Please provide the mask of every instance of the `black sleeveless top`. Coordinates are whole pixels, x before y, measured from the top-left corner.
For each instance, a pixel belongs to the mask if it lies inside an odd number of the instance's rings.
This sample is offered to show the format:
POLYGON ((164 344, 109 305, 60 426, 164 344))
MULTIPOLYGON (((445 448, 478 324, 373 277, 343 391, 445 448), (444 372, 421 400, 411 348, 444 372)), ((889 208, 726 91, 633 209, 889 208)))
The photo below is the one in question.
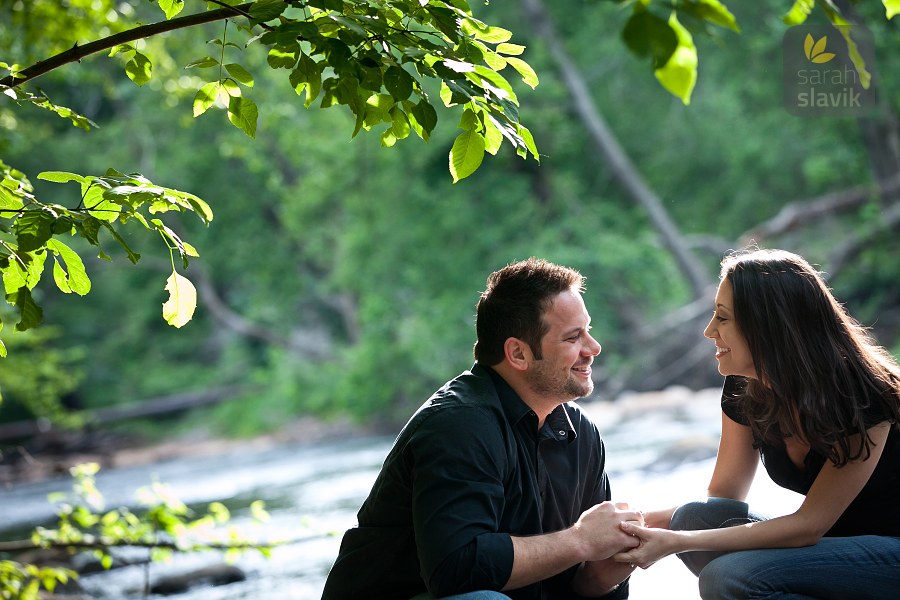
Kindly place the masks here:
MULTIPOLYGON (((860 535, 880 535, 900 537, 900 429, 894 425, 889 433, 883 453, 868 482, 825 536, 837 537, 860 535)), ((771 479, 780 486, 798 493, 806 495, 828 458, 812 449, 805 458, 805 470, 800 470, 791 460, 783 442, 771 444, 756 438, 753 446, 759 450, 762 462, 771 479)), ((748 421, 743 414, 739 400, 745 378, 729 375, 725 380, 721 402, 723 412, 737 423, 747 425, 748 421)), ((890 418, 877 407, 866 420, 874 425, 890 418)))

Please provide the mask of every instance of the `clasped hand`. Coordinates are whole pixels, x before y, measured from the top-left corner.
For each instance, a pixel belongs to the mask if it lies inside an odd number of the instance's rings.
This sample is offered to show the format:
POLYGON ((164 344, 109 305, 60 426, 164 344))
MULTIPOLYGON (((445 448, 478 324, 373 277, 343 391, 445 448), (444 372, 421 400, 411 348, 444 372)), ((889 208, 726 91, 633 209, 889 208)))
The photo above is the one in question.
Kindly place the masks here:
POLYGON ((638 542, 629 546, 617 553, 612 557, 615 561, 626 563, 646 569, 670 552, 665 549, 667 538, 673 534, 670 530, 646 527, 638 523, 625 521, 620 524, 620 529, 638 542))
POLYGON ((640 511, 630 509, 627 504, 623 503, 602 502, 585 511, 575 525, 581 534, 582 539, 587 546, 587 560, 595 561, 604 560, 638 545, 640 539, 621 529, 622 522, 633 521, 639 523, 643 522, 640 511))

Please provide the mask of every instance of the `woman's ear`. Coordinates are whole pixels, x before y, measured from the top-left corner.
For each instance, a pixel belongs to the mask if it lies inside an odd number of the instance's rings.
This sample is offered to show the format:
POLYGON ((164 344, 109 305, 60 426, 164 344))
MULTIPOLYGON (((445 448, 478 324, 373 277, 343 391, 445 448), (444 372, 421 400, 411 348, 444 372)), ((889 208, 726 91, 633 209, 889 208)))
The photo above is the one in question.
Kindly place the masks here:
POLYGON ((504 343, 504 351, 505 361, 514 369, 518 371, 524 371, 528 369, 533 357, 530 347, 527 343, 517 338, 509 337, 504 343))

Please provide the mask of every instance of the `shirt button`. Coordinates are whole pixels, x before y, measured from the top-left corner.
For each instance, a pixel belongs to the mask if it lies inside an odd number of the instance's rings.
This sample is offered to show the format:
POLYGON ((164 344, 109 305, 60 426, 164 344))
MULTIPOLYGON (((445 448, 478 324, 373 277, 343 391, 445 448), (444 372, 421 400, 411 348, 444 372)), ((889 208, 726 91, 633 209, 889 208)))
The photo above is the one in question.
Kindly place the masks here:
POLYGON ((558 433, 561 436, 565 436, 566 434, 567 433, 563 430, 559 430, 558 433))

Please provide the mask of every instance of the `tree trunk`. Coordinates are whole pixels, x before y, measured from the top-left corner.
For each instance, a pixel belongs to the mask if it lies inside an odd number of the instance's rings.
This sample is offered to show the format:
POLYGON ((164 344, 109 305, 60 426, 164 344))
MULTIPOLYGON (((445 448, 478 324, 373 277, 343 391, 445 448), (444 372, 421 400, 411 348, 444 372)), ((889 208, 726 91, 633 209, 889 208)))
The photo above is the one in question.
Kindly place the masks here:
POLYGON ((583 122, 614 178, 627 194, 646 211, 651 222, 691 286, 695 298, 703 297, 709 293, 713 281, 702 265, 691 252, 688 244, 676 225, 670 218, 661 201, 650 188, 623 149, 596 107, 580 73, 569 57, 557 35, 550 15, 540 0, 522 0, 522 5, 534 31, 543 39, 573 100, 575 110, 583 122))

